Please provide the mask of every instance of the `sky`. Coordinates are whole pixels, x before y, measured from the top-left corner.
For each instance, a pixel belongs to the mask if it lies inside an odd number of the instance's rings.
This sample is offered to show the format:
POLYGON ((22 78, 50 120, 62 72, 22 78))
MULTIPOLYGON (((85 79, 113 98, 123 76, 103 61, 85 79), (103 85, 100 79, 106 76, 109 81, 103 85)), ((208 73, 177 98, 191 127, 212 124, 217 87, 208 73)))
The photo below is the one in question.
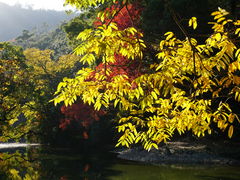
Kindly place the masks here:
POLYGON ((70 8, 68 7, 63 8, 64 0, 0 0, 0 2, 2 2, 9 5, 14 5, 19 4, 23 6, 23 7, 27 7, 31 6, 34 9, 45 9, 61 11, 59 10, 66 10, 70 8))

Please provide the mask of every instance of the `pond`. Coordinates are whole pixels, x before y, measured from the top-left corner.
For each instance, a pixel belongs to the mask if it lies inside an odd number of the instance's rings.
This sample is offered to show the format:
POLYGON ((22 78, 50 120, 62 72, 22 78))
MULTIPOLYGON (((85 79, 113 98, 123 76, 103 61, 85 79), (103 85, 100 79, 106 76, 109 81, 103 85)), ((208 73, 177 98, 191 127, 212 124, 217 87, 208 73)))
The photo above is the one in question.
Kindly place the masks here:
POLYGON ((125 180, 240 180, 240 167, 222 166, 195 166, 165 165, 157 166, 134 162, 118 159, 114 153, 107 152, 83 153, 79 153, 66 149, 53 149, 45 147, 29 147, 25 148, 6 150, 1 149, 0 158, 0 180, 16 179, 19 180, 24 179, 28 180, 32 179, 49 180, 125 180))

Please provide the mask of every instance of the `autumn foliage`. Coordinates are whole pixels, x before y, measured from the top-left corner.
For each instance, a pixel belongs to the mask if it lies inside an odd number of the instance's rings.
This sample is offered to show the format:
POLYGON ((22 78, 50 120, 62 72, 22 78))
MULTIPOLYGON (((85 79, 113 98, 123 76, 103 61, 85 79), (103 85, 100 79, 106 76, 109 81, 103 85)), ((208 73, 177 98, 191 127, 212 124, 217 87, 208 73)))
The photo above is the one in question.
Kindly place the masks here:
MULTIPOLYGON (((174 12, 171 13, 186 39, 178 39, 173 32, 166 32, 160 41, 158 45, 145 43, 143 39, 143 34, 136 24, 138 23, 141 10, 135 11, 136 4, 132 4, 127 1, 118 2, 112 1, 118 4, 113 4, 106 11, 100 12, 93 28, 85 30, 78 35, 78 39, 82 41, 75 50, 76 54, 81 56, 80 61, 92 66, 79 70, 75 78, 66 78, 59 84, 54 101, 56 104, 63 101, 67 105, 72 105, 78 97, 86 104, 92 105, 95 110, 116 108, 119 113, 116 120, 118 131, 121 135, 116 146, 124 146, 128 147, 132 144, 141 144, 145 149, 158 148, 158 144, 170 140, 176 133, 180 135, 189 131, 197 138, 212 133, 214 127, 223 132, 227 132, 229 138, 233 137, 235 129, 239 126, 240 120, 239 115, 234 104, 240 104, 240 79, 239 75, 240 67, 240 51, 239 47, 240 27, 240 20, 234 20, 229 17, 229 13, 225 10, 220 8, 211 14, 213 18, 212 27, 212 34, 203 41, 192 37, 187 32, 174 12), (145 53, 147 49, 156 49, 155 59, 148 61, 148 57, 145 53), (101 59, 101 63, 96 67, 92 68, 94 63, 101 59)), ((66 1, 80 8, 86 8, 102 2, 101 0, 92 0, 87 3, 76 1, 66 1)), ((189 28, 195 30, 198 26, 196 17, 192 17, 189 21, 189 28)))
MULTIPOLYGON (((118 30, 123 30, 130 27, 136 27, 139 25, 140 21, 141 14, 143 9, 141 6, 140 2, 135 2, 131 4, 124 4, 116 2, 115 4, 108 8, 106 8, 102 15, 105 18, 102 20, 98 17, 96 21, 94 22, 94 26, 96 27, 104 25, 108 25, 112 22, 117 24, 118 30)), ((96 67, 95 72, 93 72, 91 76, 90 79, 95 80, 91 77, 94 77, 96 72, 101 72, 107 76, 107 80, 110 81, 114 76, 121 75, 125 75, 129 77, 130 82, 137 77, 141 75, 140 68, 141 70, 141 65, 138 61, 134 61, 130 60, 126 57, 116 52, 114 55, 115 62, 106 64, 103 62, 101 63, 96 67), (108 74, 105 72, 107 71, 111 72, 108 74)))
POLYGON ((134 61, 130 60, 125 57, 116 54, 115 57, 115 61, 116 62, 107 64, 101 63, 94 69, 96 70, 92 72, 89 77, 86 81, 92 81, 96 80, 95 75, 96 77, 96 73, 103 75, 106 75, 106 81, 112 81, 113 77, 117 76, 118 75, 127 75, 125 76, 129 77, 129 82, 132 82, 132 80, 141 75, 141 65, 138 61, 134 61))
POLYGON ((102 22, 101 18, 98 17, 94 24, 95 27, 100 26, 104 24, 107 25, 112 22, 116 23, 119 30, 123 30, 129 27, 134 27, 138 26, 140 22, 140 18, 143 8, 140 3, 141 2, 135 2, 131 4, 124 4, 116 2, 115 4, 108 8, 106 8, 102 15, 103 17, 104 15, 104 19, 102 22), (114 16, 111 15, 115 14, 114 15, 114 16))
POLYGON ((73 123, 77 124, 81 126, 85 129, 83 133, 83 137, 86 139, 88 138, 88 134, 87 131, 90 125, 95 121, 99 121, 100 119, 106 112, 102 110, 98 111, 94 110, 94 108, 93 107, 83 103, 84 102, 80 101, 68 107, 62 105, 61 109, 61 113, 64 114, 64 119, 63 117, 60 121, 59 128, 63 129, 61 130, 65 130, 70 127, 71 127, 72 123, 73 123))
MULTIPOLYGON (((136 78, 141 75, 141 62, 134 60, 130 60, 126 57, 120 54, 115 53, 114 56, 115 61, 107 64, 103 62, 96 66, 94 71, 84 80, 87 81, 96 81, 96 75, 106 76, 106 81, 111 82, 115 76, 121 75, 125 75, 130 83, 136 78)), ((136 26, 140 23, 140 17, 142 9, 139 3, 130 4, 126 5, 116 3, 105 10, 103 13, 105 17, 103 22, 99 17, 94 23, 95 28, 96 27, 104 25, 108 25, 111 22, 115 22, 119 30, 123 30, 129 27, 136 26), (118 12, 114 18, 107 17, 115 12, 118 12)), ((98 121, 102 115, 103 115, 107 112, 103 111, 104 110, 96 111, 92 106, 85 104, 81 101, 70 106, 62 106, 60 111, 64 114, 65 118, 61 119, 59 127, 64 130, 74 121, 80 125, 87 129, 94 121, 98 121)), ((87 138, 88 136, 86 130, 83 134, 83 137, 87 138)), ((133 84, 133 88, 135 88, 135 84, 133 84)))

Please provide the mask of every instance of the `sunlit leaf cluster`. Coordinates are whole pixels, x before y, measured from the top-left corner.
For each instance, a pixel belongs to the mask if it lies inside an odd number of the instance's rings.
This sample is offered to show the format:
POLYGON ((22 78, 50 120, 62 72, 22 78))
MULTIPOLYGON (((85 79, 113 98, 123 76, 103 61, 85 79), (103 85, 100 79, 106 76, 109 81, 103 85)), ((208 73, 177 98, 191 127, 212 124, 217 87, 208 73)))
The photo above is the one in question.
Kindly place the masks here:
POLYGON ((123 30, 119 31, 117 26, 115 23, 111 23, 107 25, 98 26, 96 30, 87 29, 80 33, 77 38, 83 42, 75 49, 75 53, 83 57, 79 60, 85 64, 87 63, 91 65, 96 62, 97 58, 101 58, 103 63, 110 63, 115 61, 114 55, 117 53, 122 55, 130 59, 134 59, 138 57, 142 58, 142 51, 145 46, 143 42, 139 37, 143 35, 133 27, 127 28, 123 30))
MULTIPOLYGON (((67 105, 72 105, 79 97, 83 102, 94 106, 97 111, 103 108, 116 107, 119 111, 117 125, 118 132, 121 133, 117 146, 129 146, 136 143, 141 143, 145 149, 158 148, 158 144, 167 141, 176 133, 182 134, 188 131, 199 137, 212 133, 212 125, 216 125, 221 131, 226 131, 230 139, 233 135, 234 129, 239 123, 239 115, 232 105, 233 102, 239 105, 240 97, 240 78, 239 74, 240 68, 240 57, 239 40, 239 20, 235 21, 228 18, 228 12, 219 8, 219 10, 212 13, 214 20, 212 28, 214 32, 206 39, 205 43, 198 43, 197 39, 187 37, 183 40, 178 39, 173 32, 169 32, 165 33, 165 38, 159 44, 159 51, 156 55, 160 61, 151 64, 146 72, 132 80, 128 75, 122 74, 116 75, 109 82, 107 79, 108 74, 111 69, 105 67, 105 74, 97 72, 90 68, 83 69, 79 71, 75 78, 66 78, 59 84, 54 101, 56 104, 63 101, 67 105), (88 80, 94 74, 94 78, 88 80)), ((104 63, 114 62, 114 53, 118 53, 130 59, 142 59, 137 57, 144 57, 142 50, 146 45, 139 38, 138 31, 131 27, 120 31, 114 24, 100 26, 96 29, 88 29, 81 33, 78 38, 83 42, 76 50, 77 54, 82 56, 81 61, 92 65, 98 58, 104 63), (137 45, 139 41, 141 45, 137 45)), ((189 25, 196 29, 198 20, 194 17, 189 21, 189 25)), ((141 67, 143 70, 147 67, 141 67)))

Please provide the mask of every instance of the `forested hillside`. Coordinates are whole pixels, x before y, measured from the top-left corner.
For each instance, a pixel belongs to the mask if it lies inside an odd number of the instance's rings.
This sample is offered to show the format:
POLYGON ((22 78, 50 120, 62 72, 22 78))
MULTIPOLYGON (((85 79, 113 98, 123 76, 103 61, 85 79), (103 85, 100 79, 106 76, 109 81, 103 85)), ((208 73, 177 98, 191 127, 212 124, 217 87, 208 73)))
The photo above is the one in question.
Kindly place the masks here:
POLYGON ((55 29, 57 25, 58 25, 65 20, 72 18, 74 16, 69 16, 64 12, 48 10, 39 10, 27 9, 23 8, 20 6, 10 6, 0 2, 0 27, 1 25, 0 32, 0 41, 5 41, 12 40, 21 34, 23 30, 31 30, 36 27, 39 29, 44 25, 42 24, 46 24, 49 26, 44 26, 44 29, 42 28, 45 32, 55 29))
MULTIPOLYGON (((56 59, 60 56, 66 54, 72 53, 74 48, 78 45, 79 42, 76 37, 79 33, 85 29, 90 27, 92 25, 95 16, 93 12, 89 12, 81 13, 70 20, 63 22, 54 29, 49 31, 43 31, 48 28, 43 26, 39 28, 35 28, 31 31, 27 30, 23 30, 23 32, 17 37, 16 37, 12 43, 19 46, 23 47, 24 49, 31 48, 36 48, 42 50, 49 49, 54 50, 54 59, 56 59)), ((47 26, 46 23, 45 26, 47 26)))
POLYGON ((20 36, 16 37, 14 41, 12 43, 19 46, 23 47, 24 49, 31 48, 36 48, 42 50, 49 49, 54 50, 54 57, 55 59, 62 55, 71 53, 73 49, 69 44, 68 41, 67 34, 64 32, 63 27, 65 23, 63 23, 56 28, 50 31, 46 32, 42 32, 37 29, 36 29, 32 31, 24 30, 20 36))

